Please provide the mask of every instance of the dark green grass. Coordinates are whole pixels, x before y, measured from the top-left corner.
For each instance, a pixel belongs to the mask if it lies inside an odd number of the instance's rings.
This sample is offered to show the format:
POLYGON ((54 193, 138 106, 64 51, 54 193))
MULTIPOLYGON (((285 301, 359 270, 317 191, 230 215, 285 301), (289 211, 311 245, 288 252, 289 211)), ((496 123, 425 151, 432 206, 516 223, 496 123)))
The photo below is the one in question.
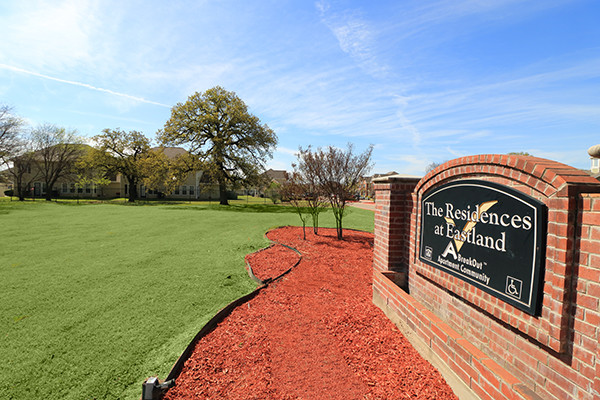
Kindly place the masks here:
MULTIPOLYGON (((141 394, 141 383, 147 376, 154 375, 164 378, 191 338, 221 307, 255 288, 244 270, 244 255, 267 245, 263 235, 269 228, 284 225, 299 225, 299 219, 292 209, 266 204, 220 206, 201 203, 131 207, 113 204, 78 205, 73 203, 13 202, 2 200, 0 204, 0 345, 1 397, 11 399, 137 399, 141 394)), ((353 209, 346 218, 345 227, 373 231, 373 212, 353 209)), ((321 226, 336 226, 329 211, 321 216, 321 226)))

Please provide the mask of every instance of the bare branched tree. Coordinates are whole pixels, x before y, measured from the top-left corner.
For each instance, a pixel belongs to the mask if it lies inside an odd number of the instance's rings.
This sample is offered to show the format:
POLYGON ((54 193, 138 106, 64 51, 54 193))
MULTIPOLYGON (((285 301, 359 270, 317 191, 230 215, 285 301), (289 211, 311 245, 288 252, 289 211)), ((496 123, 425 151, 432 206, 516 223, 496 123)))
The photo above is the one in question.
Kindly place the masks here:
POLYGON ((76 161, 85 153, 86 149, 82 143, 82 140, 76 135, 76 131, 69 131, 64 128, 46 124, 38 127, 32 131, 32 141, 37 150, 34 158, 39 175, 46 187, 46 200, 50 201, 52 197, 52 190, 54 186, 59 179, 73 175, 76 161))
POLYGON ((432 162, 425 167, 425 172, 426 174, 432 171, 436 168, 442 165, 448 161, 446 159, 445 161, 439 162, 432 162))
POLYGON ((12 113, 12 109, 8 106, 4 105, 0 107, 0 166, 4 165, 8 167, 12 158, 18 154, 22 146, 22 140, 20 137, 24 125, 23 121, 12 113))
POLYGON ((36 167, 36 149, 33 142, 28 136, 20 135, 18 138, 17 143, 12 149, 10 158, 8 158, 6 164, 8 167, 6 171, 13 184, 13 191, 18 197, 20 201, 24 201, 26 195, 28 194, 33 183, 39 176, 39 171, 36 167))
POLYGON ((306 240, 306 222, 308 211, 308 206, 307 208, 305 199, 306 193, 306 187, 303 183, 303 179, 299 173, 295 172, 289 176, 287 181, 282 185, 281 192, 282 196, 288 200, 295 208, 302 222, 303 230, 303 239, 306 240))
POLYGON ((327 200, 324 196, 323 189, 320 182, 320 176, 321 162, 312 151, 310 145, 307 149, 299 148, 299 153, 297 154, 298 162, 293 164, 295 178, 297 183, 302 187, 303 192, 302 196, 306 206, 307 212, 312 216, 313 230, 314 234, 318 234, 319 218, 319 214, 324 208, 327 200))
POLYGON ((336 222, 337 237, 339 240, 343 239, 343 218, 346 212, 346 207, 347 201, 355 198, 358 185, 361 178, 369 172, 372 167, 371 158, 373 148, 372 144, 366 151, 358 155, 353 154, 353 145, 349 143, 346 150, 330 146, 325 149, 319 149, 310 156, 314 161, 315 168, 321 190, 330 203, 336 222))

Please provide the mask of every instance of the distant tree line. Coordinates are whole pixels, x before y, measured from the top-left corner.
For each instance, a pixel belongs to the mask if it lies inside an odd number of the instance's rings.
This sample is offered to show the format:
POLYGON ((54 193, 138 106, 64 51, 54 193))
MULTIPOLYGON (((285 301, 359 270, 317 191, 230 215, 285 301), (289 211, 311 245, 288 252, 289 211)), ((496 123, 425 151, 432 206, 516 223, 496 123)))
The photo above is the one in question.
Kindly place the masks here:
POLYGON ((108 177, 119 173, 127 180, 129 201, 136 201, 138 185, 142 184, 153 191, 170 194, 187 176, 190 171, 202 171, 206 179, 219 185, 220 204, 228 204, 226 187, 234 185, 255 185, 261 182, 261 174, 277 143, 277 136, 269 127, 249 112, 243 101, 234 93, 217 86, 202 93, 195 93, 184 103, 179 103, 172 108, 171 116, 163 128, 157 132, 158 147, 152 148, 150 139, 135 130, 127 132, 120 129, 104 129, 101 134, 94 136, 89 146, 75 131, 47 124, 28 130, 22 120, 14 115, 11 108, 7 106, 0 107, 0 170, 7 180, 13 182, 15 194, 22 200, 28 195, 33 182, 42 181, 46 190, 46 200, 52 199, 52 187, 63 178, 68 178, 79 186, 91 184, 104 185, 109 183, 108 177), (164 146, 182 146, 187 152, 173 158, 166 157, 164 146))

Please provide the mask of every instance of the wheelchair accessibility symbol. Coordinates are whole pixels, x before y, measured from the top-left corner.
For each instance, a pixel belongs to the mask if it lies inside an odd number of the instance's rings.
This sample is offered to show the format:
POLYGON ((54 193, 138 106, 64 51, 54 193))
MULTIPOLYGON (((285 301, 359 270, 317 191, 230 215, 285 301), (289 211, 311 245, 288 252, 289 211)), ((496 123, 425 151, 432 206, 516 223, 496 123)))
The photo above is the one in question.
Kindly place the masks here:
POLYGON ((427 246, 426 248, 425 246, 425 253, 424 257, 427 259, 431 260, 433 252, 433 249, 431 247, 427 246))
POLYGON ((507 277, 506 288, 505 292, 509 295, 516 298, 520 299, 521 298, 522 288, 522 281, 518 279, 508 276, 507 277))

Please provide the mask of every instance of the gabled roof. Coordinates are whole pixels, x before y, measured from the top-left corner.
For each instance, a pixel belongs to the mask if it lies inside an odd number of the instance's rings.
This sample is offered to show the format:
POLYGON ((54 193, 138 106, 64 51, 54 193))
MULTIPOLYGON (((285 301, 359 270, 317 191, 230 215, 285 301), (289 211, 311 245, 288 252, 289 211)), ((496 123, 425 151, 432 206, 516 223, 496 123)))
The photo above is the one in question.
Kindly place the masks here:
POLYGON ((268 178, 281 184, 285 183, 288 179, 288 175, 287 171, 283 170, 277 170, 269 169, 264 173, 268 178))
POLYGON ((179 147, 155 147, 150 150, 158 150, 162 149, 163 153, 170 159, 174 159, 180 156, 188 153, 188 151, 183 148, 179 147))
POLYGON ((47 147, 46 147, 40 150, 36 150, 33 154, 41 154, 43 150, 47 149, 51 149, 55 147, 61 146, 65 146, 71 148, 77 149, 83 151, 81 152, 86 151, 92 148, 90 145, 82 143, 62 143, 47 147))

